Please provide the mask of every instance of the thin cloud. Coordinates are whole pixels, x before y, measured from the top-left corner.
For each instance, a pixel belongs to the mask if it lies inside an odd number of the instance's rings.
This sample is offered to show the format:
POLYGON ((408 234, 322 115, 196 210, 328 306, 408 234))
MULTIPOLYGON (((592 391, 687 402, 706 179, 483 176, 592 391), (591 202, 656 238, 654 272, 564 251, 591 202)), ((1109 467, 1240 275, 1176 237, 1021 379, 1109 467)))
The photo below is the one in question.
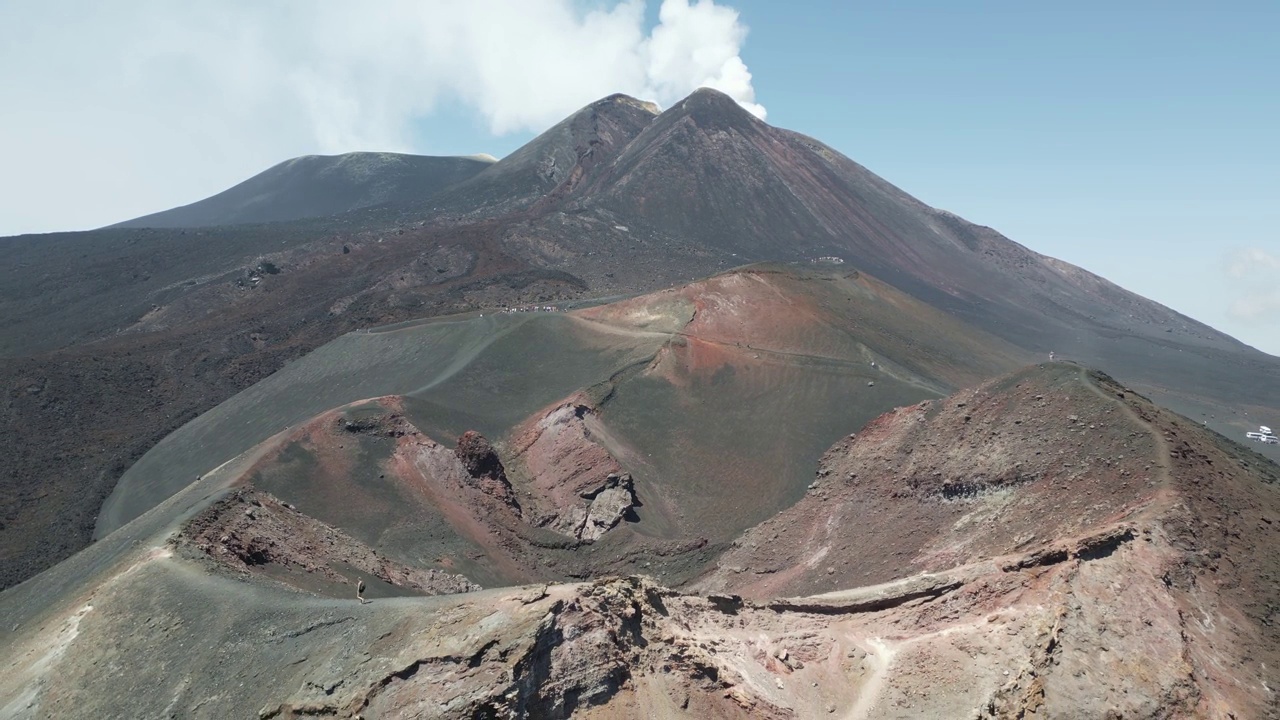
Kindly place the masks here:
POLYGON ((1261 248, 1250 247, 1238 249, 1229 254, 1227 262, 1228 274, 1232 277, 1238 279, 1245 279, 1257 277, 1261 275, 1269 275, 1272 282, 1276 280, 1275 273, 1280 272, 1280 256, 1269 252, 1261 248))
POLYGON ((735 9, 709 0, 662 0, 656 27, 646 28, 644 0, 596 3, 588 10, 575 0, 390 0, 379 4, 229 1, 215 4, 159 1, 122 3, 61 2, 0 4, 0 26, 9 30, 0 46, 0 103, 0 149, 7 161, 0 181, 0 234, 93 226, 200 198, 288 156, 368 149, 430 152, 415 138, 414 124, 447 106, 471 108, 494 134, 542 130, 593 99, 619 91, 668 106, 701 85, 720 89, 761 118, 766 111, 756 100, 751 75, 740 53, 748 31, 735 9))
POLYGON ((1280 290, 1273 289, 1259 291, 1255 293, 1247 293, 1231 302, 1228 311, 1232 317, 1242 321, 1260 324, 1280 325, 1280 321, 1276 321, 1276 316, 1280 314, 1280 290))
POLYGON ((1233 249, 1226 257, 1225 268, 1229 283, 1231 296, 1228 300, 1228 313, 1232 318, 1249 324, 1280 326, 1280 256, 1258 247, 1233 249))

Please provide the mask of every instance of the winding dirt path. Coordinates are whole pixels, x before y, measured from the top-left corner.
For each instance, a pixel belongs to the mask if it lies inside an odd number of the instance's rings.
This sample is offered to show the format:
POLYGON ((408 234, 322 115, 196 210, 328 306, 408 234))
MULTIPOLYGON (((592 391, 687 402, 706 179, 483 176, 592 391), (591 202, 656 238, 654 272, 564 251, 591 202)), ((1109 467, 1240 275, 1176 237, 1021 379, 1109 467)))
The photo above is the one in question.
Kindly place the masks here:
POLYGON ((867 639, 867 643, 873 651, 868 657, 873 661, 875 667, 872 673, 858 689, 858 698, 845 716, 845 720, 867 720, 880 697, 895 656, 897 652, 897 648, 887 644, 879 637, 867 639))
POLYGON ((1083 367, 1077 369, 1080 380, 1093 392, 1100 397, 1114 404, 1136 425, 1145 429, 1152 438, 1156 453, 1155 462, 1159 469, 1160 488, 1168 488, 1172 486, 1172 476, 1173 468, 1171 460, 1171 448, 1164 436, 1155 426, 1140 416, 1125 402, 1104 392, 1088 378, 1083 367))

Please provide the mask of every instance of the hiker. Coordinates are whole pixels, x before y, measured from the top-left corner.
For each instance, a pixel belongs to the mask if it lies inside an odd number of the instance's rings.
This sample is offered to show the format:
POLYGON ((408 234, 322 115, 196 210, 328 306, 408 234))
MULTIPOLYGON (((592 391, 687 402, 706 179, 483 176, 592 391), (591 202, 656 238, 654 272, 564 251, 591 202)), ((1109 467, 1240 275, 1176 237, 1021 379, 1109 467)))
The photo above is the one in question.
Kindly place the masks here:
POLYGON ((362 578, 358 578, 356 589, 356 595, 361 605, 367 602, 363 595, 365 588, 365 584, 362 578))

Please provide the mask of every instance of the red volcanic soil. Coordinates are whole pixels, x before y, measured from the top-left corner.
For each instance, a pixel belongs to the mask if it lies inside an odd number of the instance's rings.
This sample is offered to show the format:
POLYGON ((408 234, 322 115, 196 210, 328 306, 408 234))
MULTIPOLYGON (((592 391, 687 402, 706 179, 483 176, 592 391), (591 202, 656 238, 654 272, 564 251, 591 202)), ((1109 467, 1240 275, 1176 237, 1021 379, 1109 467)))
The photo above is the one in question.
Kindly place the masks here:
POLYGON ((323 414, 297 429, 276 449, 266 454, 245 473, 244 480, 329 526, 341 527, 355 540, 400 565, 462 575, 483 586, 612 574, 647 559, 684 568, 704 565, 704 541, 648 537, 621 531, 639 504, 634 480, 608 452, 593 440, 593 427, 607 436, 578 398, 560 402, 531 417, 518 431, 505 465, 490 442, 474 430, 463 434, 452 448, 425 435, 404 416, 401 397, 384 397, 352 404, 323 414), (687 563, 680 558, 690 551, 694 556, 687 563), (598 550, 590 547, 607 539, 598 550))
POLYGON ((435 595, 474 591, 481 588, 462 576, 433 569, 419 569, 396 563, 343 532, 303 514, 294 507, 266 493, 240 487, 187 522, 174 541, 177 545, 194 548, 233 570, 265 576, 302 589, 342 596, 354 596, 354 586, 362 578, 366 579, 370 597, 392 594, 435 595), (375 586, 376 579, 386 585, 375 586))
POLYGON ((752 360, 810 359, 814 361, 879 363, 876 368, 914 382, 930 382, 949 389, 971 385, 1018 366, 1028 358, 1025 353, 857 270, 815 268, 810 270, 761 264, 742 268, 674 289, 574 312, 579 317, 642 331, 675 332, 687 342, 673 345, 671 350, 687 356, 684 363, 694 374, 710 374, 744 354, 752 360))
POLYGON ((831 313, 824 313, 810 292, 787 295, 779 284, 782 279, 766 269, 743 269, 668 291, 576 312, 581 317, 640 330, 674 331, 687 342, 676 346, 688 356, 687 366, 693 373, 712 373, 741 352, 803 352, 840 358, 848 355, 853 343, 847 331, 830 327, 831 313))
MULTIPOLYGON (((926 402, 886 414, 829 450, 807 495, 795 506, 744 534, 701 585, 759 598, 831 591, 930 573, 956 577, 964 593, 999 592, 1003 603, 1059 607, 1061 632, 1077 634, 1055 663, 1087 673, 1115 694, 1172 693, 1163 710, 1215 717, 1272 702, 1266 689, 1280 682, 1280 634, 1274 626, 1280 559, 1270 548, 1280 539, 1280 469, 1262 457, 1153 404, 1101 374, 1063 363, 1032 368, 939 401, 926 402), (1136 674, 1141 657, 1151 658, 1151 673, 1136 674), (1121 686, 1153 682, 1143 690, 1121 686)), ((1074 681, 1045 666, 1034 692, 1060 703, 1074 681)), ((1120 716, 1150 715, 1136 705, 1120 716)))
MULTIPOLYGON (((324 522, 341 528, 400 563, 450 572, 463 572, 481 585, 506 584, 531 580, 523 565, 513 560, 511 549, 524 544, 504 528, 520 525, 520 511, 498 463, 495 469, 423 434, 403 413, 402 398, 391 396, 355 403, 324 413, 294 430, 289 439, 249 470, 246 479, 324 522), (464 458, 473 460, 475 475, 470 472, 464 458)), ((471 439, 474 446, 488 445, 478 434, 471 439)))
POLYGON ((536 414, 512 432, 512 439, 508 442, 513 466, 518 468, 528 500, 526 520, 535 525, 549 528, 587 542, 594 541, 621 521, 637 503, 631 478, 608 449, 597 441, 608 437, 607 431, 597 417, 597 412, 584 394, 578 394, 536 414))
POLYGON ((1085 377, 1086 371, 1070 365, 1053 365, 1029 371, 937 401, 928 401, 884 415, 829 450, 806 497, 798 506, 750 531, 724 562, 749 567, 756 580, 733 584, 755 595, 820 591, 885 582, 923 572, 931 572, 1010 553, 1032 551, 1128 522, 1169 493, 1169 459, 1164 440, 1124 401, 1130 394, 1110 381, 1085 377))
POLYGON ((643 454, 642 463, 633 466, 642 500, 650 493, 680 531, 698 534, 713 543, 723 542, 799 500, 818 457, 833 441, 888 409, 950 392, 956 384, 992 377, 1022 364, 1019 352, 858 272, 827 267, 796 269, 765 265, 743 268, 686 286, 575 313, 614 332, 659 333, 670 338, 647 367, 622 375, 602 397, 598 417, 643 454))

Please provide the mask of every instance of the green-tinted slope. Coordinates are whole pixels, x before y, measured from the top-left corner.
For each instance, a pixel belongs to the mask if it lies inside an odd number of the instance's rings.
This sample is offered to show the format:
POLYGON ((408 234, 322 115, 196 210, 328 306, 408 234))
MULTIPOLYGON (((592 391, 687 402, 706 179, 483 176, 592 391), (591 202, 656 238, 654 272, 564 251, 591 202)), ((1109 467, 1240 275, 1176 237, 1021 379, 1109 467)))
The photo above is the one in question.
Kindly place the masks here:
POLYGON ((290 426, 296 425, 326 410, 365 398, 402 394, 431 399, 440 410, 436 423, 464 432, 472 420, 502 424, 505 418, 521 417, 587 383, 607 378, 614 367, 632 362, 639 353, 655 351, 661 339, 586 352, 566 329, 575 322, 567 316, 549 313, 501 315, 445 320, 383 332, 362 332, 345 335, 218 406, 163 440, 126 473, 100 513, 96 536, 103 537, 210 470, 290 426), (523 361, 540 350, 555 355, 537 363, 523 361), (458 412, 465 421, 460 427, 449 422, 449 412, 458 412), (509 367, 504 377, 492 376, 486 368, 509 367))
MULTIPOLYGON (((823 451, 835 440, 888 409, 945 394, 961 384, 996 374, 1022 361, 1015 350, 854 270, 774 266, 746 268, 676 289, 571 313, 539 312, 476 316, 400 326, 344 336, 232 399, 165 439, 127 473, 101 515, 97 535, 104 536, 206 472, 285 429, 362 398, 399 395, 406 417, 432 441, 448 445, 467 430, 477 430, 497 443, 500 454, 512 456, 516 433, 570 395, 592 408, 595 437, 635 479, 639 515, 586 553, 626 552, 633 544, 667 540, 688 547, 722 543, 800 498, 823 451)), ((384 541, 401 553, 426 553, 425 547, 462 547, 445 537, 440 545, 424 545, 411 538, 388 539, 342 504, 347 484, 380 481, 391 450, 360 454, 348 451, 322 468, 305 451, 293 451, 259 476, 278 497, 310 501, 309 513, 348 530, 373 547, 384 541), (322 475, 331 488, 315 486, 322 475)), ((369 494, 350 485, 351 498, 368 496, 368 506, 385 504, 394 492, 369 494)), ((471 573, 486 583, 512 574, 471 573)), ((536 478, 516 476, 518 493, 536 478)))

